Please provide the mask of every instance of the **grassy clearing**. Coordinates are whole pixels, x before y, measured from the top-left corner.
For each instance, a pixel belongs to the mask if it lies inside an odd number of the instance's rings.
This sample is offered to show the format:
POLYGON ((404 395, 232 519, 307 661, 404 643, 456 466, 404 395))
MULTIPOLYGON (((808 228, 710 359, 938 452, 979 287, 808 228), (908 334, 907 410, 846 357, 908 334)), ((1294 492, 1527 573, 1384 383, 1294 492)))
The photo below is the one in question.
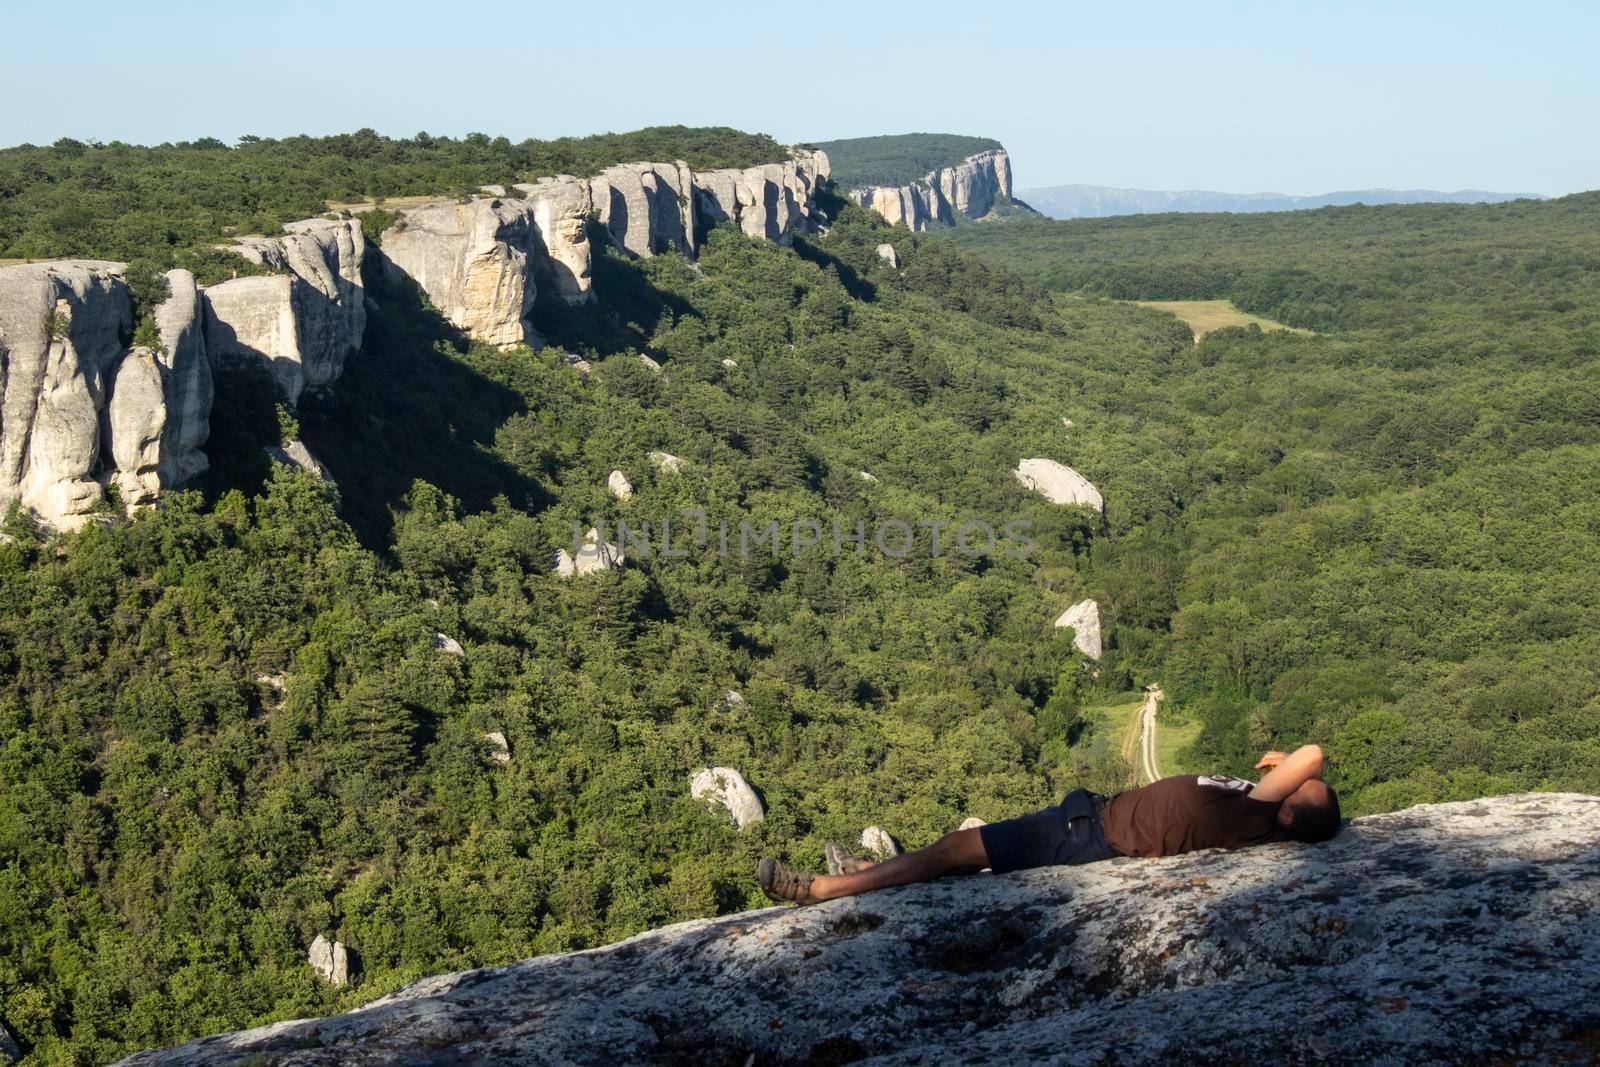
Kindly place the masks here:
POLYGON ((427 195, 399 196, 383 198, 381 200, 367 199, 356 201, 327 201, 327 209, 331 211, 346 211, 358 213, 379 207, 393 211, 437 202, 450 198, 442 194, 431 194, 427 195))
POLYGON ((1172 314, 1189 325, 1197 344, 1209 333, 1226 327, 1256 325, 1264 331, 1280 330, 1309 335, 1312 331, 1288 326, 1279 322, 1243 312, 1227 300, 1189 300, 1185 301, 1134 301, 1140 306, 1172 314))
POLYGON ((1205 769, 1192 767, 1179 759, 1179 752, 1195 740, 1202 727, 1198 719, 1189 718, 1173 725, 1161 723, 1159 711, 1156 732, 1156 758, 1158 769, 1163 776, 1188 773, 1200 773, 1205 769))

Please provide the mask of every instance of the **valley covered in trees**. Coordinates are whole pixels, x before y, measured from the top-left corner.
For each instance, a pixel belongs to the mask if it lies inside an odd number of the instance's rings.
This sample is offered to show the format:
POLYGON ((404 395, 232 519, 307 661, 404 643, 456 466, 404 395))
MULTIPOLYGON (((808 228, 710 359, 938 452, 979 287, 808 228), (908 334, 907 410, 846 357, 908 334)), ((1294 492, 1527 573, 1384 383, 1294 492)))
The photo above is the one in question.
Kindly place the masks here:
MULTIPOLYGON (((663 923, 756 906, 755 858, 772 853, 815 868, 823 844, 876 824, 919 846, 973 815, 992 820, 1040 807, 1077 783, 1114 790, 1132 779, 1082 710, 1154 680, 1196 736, 1185 761, 1243 774, 1261 749, 1320 741, 1349 815, 1513 789, 1600 790, 1600 323, 1600 196, 1537 204, 1343 209, 1299 215, 994 225, 916 237, 830 196, 831 230, 785 249, 717 228, 693 266, 679 255, 596 261, 596 305, 536 309, 550 347, 502 352, 463 339, 420 298, 368 266, 369 330, 333 393, 290 413, 263 387, 219 389, 208 483, 137 516, 47 539, 20 513, 7 517, 0 566, 0 1016, 42 1063, 86 1063, 216 1030, 351 1007, 420 976, 608 942, 663 923), (927 537, 902 556, 823 543, 795 552, 637 554, 620 570, 562 581, 549 559, 590 522, 675 520, 688 512, 718 524, 1024 521, 1034 547, 1025 557, 934 552, 927 537), (1196 346, 1182 322, 1122 300, 1220 298, 1314 334, 1221 329, 1196 346), (737 767, 763 795, 767 819, 741 831, 688 793, 689 774, 708 765, 737 767), (1105 494, 1105 514, 1055 506, 1022 489, 1010 472, 1029 455, 1069 462, 1105 494), (1085 596, 1100 601, 1108 648, 1096 665, 1052 621, 1085 596), (306 946, 320 932, 357 953, 357 984, 333 990, 306 967, 306 946), (336 484, 266 463, 260 448, 297 432, 330 467, 336 484), (635 495, 620 503, 605 488, 610 470, 625 471, 635 495), (683 458, 678 472, 650 465, 652 450, 683 458)), ((65 200, 12 173, 22 158, 69 185, 98 157, 67 145, 6 156, 0 211, 10 255, 145 255, 139 230, 56 227, 65 200)), ((154 175, 173 249, 376 188, 363 178, 312 184, 280 201, 223 192, 201 219, 183 170, 154 175)), ((525 176, 547 163, 508 159, 393 180, 384 196, 525 176)), ((676 144, 633 149, 629 158, 690 155, 676 144)), ((716 162, 763 147, 734 138, 716 162)), ((585 155, 549 167, 589 173, 585 155)))

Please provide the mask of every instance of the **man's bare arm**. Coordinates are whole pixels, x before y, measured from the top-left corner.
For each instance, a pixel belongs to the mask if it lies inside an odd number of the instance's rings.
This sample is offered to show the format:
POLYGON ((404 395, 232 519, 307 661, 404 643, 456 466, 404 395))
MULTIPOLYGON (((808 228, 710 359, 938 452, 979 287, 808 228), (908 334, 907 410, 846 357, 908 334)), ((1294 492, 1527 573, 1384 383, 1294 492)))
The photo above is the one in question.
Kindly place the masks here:
POLYGON ((1271 752, 1266 754, 1257 766, 1271 768, 1251 793, 1251 798, 1268 801, 1280 801, 1289 796, 1308 780, 1321 777, 1324 759, 1320 746, 1312 744, 1302 746, 1286 756, 1281 753, 1271 752))

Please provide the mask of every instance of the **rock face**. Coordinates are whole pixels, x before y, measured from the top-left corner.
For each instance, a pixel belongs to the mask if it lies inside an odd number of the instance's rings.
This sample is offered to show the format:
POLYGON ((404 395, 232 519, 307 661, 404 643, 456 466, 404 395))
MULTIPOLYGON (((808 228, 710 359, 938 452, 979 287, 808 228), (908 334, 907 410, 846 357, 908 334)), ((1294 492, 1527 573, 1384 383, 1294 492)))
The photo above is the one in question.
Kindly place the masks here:
POLYGON ((795 233, 815 227, 822 219, 814 204, 816 185, 830 174, 828 156, 822 151, 795 149, 787 161, 743 169, 723 169, 697 173, 692 177, 695 190, 695 240, 698 245, 712 225, 732 221, 747 235, 789 245, 795 233))
POLYGON ((881 859, 891 857, 900 854, 901 850, 894 838, 887 831, 875 825, 862 830, 859 840, 860 846, 868 852, 881 859))
POLYGON ((753 789, 737 770, 724 767, 703 768, 691 777, 690 796, 726 808, 736 828, 743 829, 764 819, 764 807, 753 789))
POLYGON ((608 490, 613 497, 620 501, 626 501, 632 498, 633 492, 632 485, 620 469, 615 469, 610 472, 607 483, 608 490))
POLYGON ((1056 504, 1088 506, 1102 512, 1104 506, 1102 495, 1087 479, 1071 468, 1052 460, 1040 458, 1022 460, 1014 474, 1021 484, 1056 504))
POLYGON ((568 174, 517 186, 532 210, 536 241, 534 263, 540 279, 569 303, 580 303, 591 299, 592 250, 586 231, 586 219, 593 205, 589 183, 568 174))
POLYGON ((586 219, 592 210, 612 244, 629 256, 645 258, 674 249, 691 258, 709 226, 731 219, 747 234, 784 243, 814 218, 815 183, 828 172, 824 153, 795 150, 787 161, 746 169, 695 173, 684 161, 623 163, 589 179, 563 175, 514 186, 521 198, 495 194, 463 203, 441 202, 408 209, 381 239, 387 270, 415 281, 447 319, 476 339, 504 347, 540 341, 531 314, 540 284, 572 304, 590 299, 593 255, 586 219))
POLYGON ((348 951, 342 943, 330 941, 320 934, 313 940, 308 953, 308 962, 320 978, 337 988, 345 988, 349 983, 349 966, 348 951))
POLYGON ((457 640, 441 632, 434 632, 431 639, 432 646, 441 653, 457 658, 465 657, 465 650, 457 640))
POLYGON ((903 186, 882 186, 850 190, 849 197, 862 206, 877 212, 891 224, 902 224, 915 233, 936 227, 954 225, 958 218, 977 219, 989 214, 998 198, 1012 196, 1012 173, 1007 153, 1000 149, 984 151, 968 157, 958 164, 932 171, 919 180, 903 186))
POLYGON ((444 317, 476 339, 503 348, 536 341, 536 335, 529 317, 536 294, 536 283, 530 268, 531 258, 542 244, 537 234, 534 209, 527 201, 495 197, 460 203, 439 203, 408 209, 400 221, 383 233, 381 245, 386 272, 411 279, 422 289, 444 317))
POLYGON ((102 499, 102 489, 95 477, 101 442, 101 417, 106 404, 109 378, 125 352, 124 340, 132 325, 131 301, 120 275, 121 265, 96 261, 66 261, 0 268, 0 383, 4 390, 0 416, 0 509, 19 502, 49 525, 65 528, 81 525, 87 513, 102 499))
POLYGON ((877 252, 878 256, 893 268, 898 269, 900 265, 899 257, 892 244, 886 243, 882 243, 877 246, 877 252))
POLYGON ((1098 661, 1101 657, 1103 649, 1101 627, 1097 600, 1087 599, 1071 606, 1055 621, 1055 628, 1071 627, 1075 630, 1074 645, 1085 655, 1098 661))
POLYGON ((620 164, 609 168, 590 180, 589 187, 595 212, 614 244, 634 256, 648 257, 673 249, 692 257, 694 250, 694 203, 692 172, 686 163, 678 161, 671 163, 640 162, 620 164))
POLYGON ((426 979, 341 1016, 281 1023, 136 1056, 129 1064, 191 1065, 254 1057, 282 1065, 412 1062, 664 1063, 716 1049, 716 1063, 979 1063, 996 1058, 1064 1064, 1210 1062, 1341 1063, 1590 1062, 1600 1014, 1594 976, 1600 968, 1600 798, 1567 794, 1528 794, 1414 809, 1357 820, 1330 844, 1292 844, 953 879, 795 909, 776 908, 671 926, 606 948, 426 979))
POLYGON ((490 759, 497 764, 504 765, 511 763, 511 756, 507 739, 502 731, 489 731, 482 736, 489 747, 490 759))
POLYGON ((596 528, 592 527, 587 531, 583 544, 578 548, 575 556, 564 549, 558 549, 556 554, 555 571, 558 577, 571 578, 620 568, 625 564, 626 558, 621 546, 601 541, 596 528))
POLYGON ((341 374, 346 357, 360 348, 366 321, 365 297, 360 272, 366 244, 359 220, 310 219, 285 225, 284 237, 244 237, 229 248, 277 273, 234 279, 206 288, 206 344, 214 365, 258 359, 265 361, 290 404, 296 404, 304 390, 328 388, 341 374))

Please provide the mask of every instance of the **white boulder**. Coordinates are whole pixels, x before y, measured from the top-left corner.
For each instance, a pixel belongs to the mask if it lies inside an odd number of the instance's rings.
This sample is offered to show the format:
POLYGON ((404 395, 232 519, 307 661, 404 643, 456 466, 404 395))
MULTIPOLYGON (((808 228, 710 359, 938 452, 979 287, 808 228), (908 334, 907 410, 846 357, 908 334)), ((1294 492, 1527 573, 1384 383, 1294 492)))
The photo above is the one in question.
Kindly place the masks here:
POLYGON ((489 731, 483 735, 483 739, 488 744, 490 752, 489 757, 493 762, 504 765, 510 763, 511 755, 507 739, 504 733, 499 731, 489 731))
POLYGON ((1101 625, 1097 602, 1093 599, 1087 599, 1070 606, 1055 622, 1055 628, 1073 627, 1074 631, 1074 645, 1088 657, 1099 661, 1103 651, 1101 625))
POLYGON ((592 526, 587 532, 584 542, 578 548, 575 556, 564 548, 557 551, 555 571, 558 577, 570 578, 621 568, 626 558, 620 546, 600 541, 597 529, 592 526))
POLYGON ((444 654, 459 658, 465 657, 464 648, 458 641, 441 632, 435 632, 432 636, 432 644, 434 648, 444 654))
POLYGON ((680 473, 684 467, 685 461, 674 455, 660 451, 653 451, 648 454, 648 459, 651 464, 666 473, 680 473))
POLYGON ((607 486, 609 492, 620 501, 628 501, 633 494, 633 487, 620 469, 613 469, 608 477, 607 486))
POLYGON ((313 941, 308 952, 308 962, 318 976, 336 988, 343 988, 349 985, 349 964, 348 951, 342 943, 329 940, 319 933, 313 941))
POLYGON ((862 848, 881 859, 899 855, 901 850, 894 838, 886 831, 879 827, 874 825, 863 830, 860 836, 860 844, 862 848))
POLYGON ((1022 485, 1058 505, 1080 505, 1103 511, 1104 503, 1101 494, 1087 479, 1073 469, 1053 460, 1042 458, 1023 459, 1014 474, 1022 485))
POLYGON ((737 828, 742 829, 764 819, 764 809, 755 792, 738 771, 724 767, 712 767, 699 770, 691 778, 690 788, 691 796, 725 808, 737 828))
POLYGON ((877 246, 877 253, 880 258, 894 268, 898 269, 900 265, 898 254, 892 244, 886 243, 882 243, 877 246))

